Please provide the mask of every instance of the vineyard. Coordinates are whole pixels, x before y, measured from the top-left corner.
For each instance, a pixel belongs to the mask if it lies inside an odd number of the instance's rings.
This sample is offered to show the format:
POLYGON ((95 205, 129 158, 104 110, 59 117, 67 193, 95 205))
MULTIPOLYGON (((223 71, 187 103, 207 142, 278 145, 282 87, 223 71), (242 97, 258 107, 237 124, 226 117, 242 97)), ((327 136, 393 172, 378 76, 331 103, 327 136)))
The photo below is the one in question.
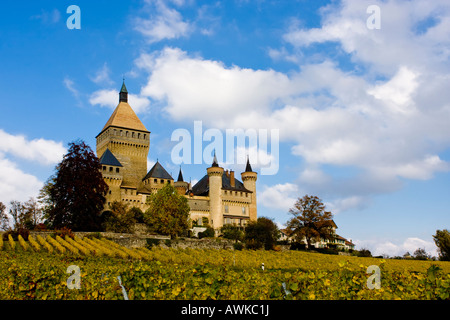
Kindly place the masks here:
POLYGON ((108 239, 50 236, 29 236, 27 242, 19 235, 17 242, 10 235, 5 241, 0 236, 0 299, 171 299, 219 299, 223 300, 298 299, 450 299, 450 262, 392 260, 386 259, 347 257, 295 251, 280 252, 266 251, 201 250, 197 249, 125 248, 108 239), (366 270, 371 264, 380 267, 380 289, 369 289, 367 283, 370 276, 366 270), (71 289, 70 282, 78 277, 79 289, 71 289), (68 272, 69 266, 77 266, 79 274, 68 272))

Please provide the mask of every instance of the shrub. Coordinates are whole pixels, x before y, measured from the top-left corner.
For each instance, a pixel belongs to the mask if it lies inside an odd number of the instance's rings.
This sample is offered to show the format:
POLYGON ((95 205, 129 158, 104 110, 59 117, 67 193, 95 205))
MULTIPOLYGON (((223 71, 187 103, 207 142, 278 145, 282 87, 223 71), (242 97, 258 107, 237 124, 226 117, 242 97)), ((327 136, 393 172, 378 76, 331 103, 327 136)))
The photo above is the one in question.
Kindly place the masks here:
POLYGON ((67 236, 73 239, 74 237, 74 235, 70 228, 66 228, 68 227, 64 227, 58 230, 55 230, 55 234, 54 232, 55 237, 58 236, 64 239, 67 236))
POLYGON ((160 240, 159 239, 147 238, 146 241, 147 242, 146 247, 151 249, 154 246, 158 246, 160 242, 160 240))
POLYGON ((198 238, 200 239, 208 237, 213 237, 215 236, 215 232, 213 228, 211 227, 207 227, 205 231, 198 233, 198 238))
POLYGON ((237 242, 233 244, 233 248, 236 250, 242 251, 241 250, 243 249, 244 245, 240 242, 237 242))

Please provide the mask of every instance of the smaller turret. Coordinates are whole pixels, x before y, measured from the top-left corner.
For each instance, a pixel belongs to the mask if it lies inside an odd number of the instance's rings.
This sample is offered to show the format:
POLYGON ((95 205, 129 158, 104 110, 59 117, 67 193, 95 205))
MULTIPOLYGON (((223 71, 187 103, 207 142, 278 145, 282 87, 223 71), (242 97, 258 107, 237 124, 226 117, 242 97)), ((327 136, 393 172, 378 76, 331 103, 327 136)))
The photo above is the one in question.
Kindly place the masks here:
POLYGON ((184 181, 183 182, 183 177, 181 167, 180 165, 180 169, 177 181, 174 184, 174 186, 177 191, 180 195, 185 195, 187 192, 189 188, 189 183, 184 181))

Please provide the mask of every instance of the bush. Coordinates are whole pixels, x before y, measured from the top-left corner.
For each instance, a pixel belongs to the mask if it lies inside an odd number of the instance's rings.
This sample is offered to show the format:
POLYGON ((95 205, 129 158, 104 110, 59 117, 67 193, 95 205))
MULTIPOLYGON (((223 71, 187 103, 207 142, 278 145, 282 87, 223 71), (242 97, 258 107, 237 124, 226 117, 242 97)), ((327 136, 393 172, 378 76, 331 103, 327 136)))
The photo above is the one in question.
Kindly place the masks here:
POLYGON ((146 241, 147 242, 146 247, 150 249, 154 246, 158 246, 160 242, 160 240, 159 239, 147 238, 146 241))
POLYGON ((371 252, 367 249, 363 248, 364 249, 359 250, 357 254, 358 257, 372 257, 372 256, 371 252))
POLYGON ((213 228, 211 227, 207 227, 205 231, 198 233, 198 238, 201 239, 207 237, 213 237, 215 236, 215 232, 213 228))
POLYGON ((290 250, 306 250, 306 244, 297 242, 293 242, 292 244, 291 242, 290 250))
POLYGON ((60 229, 55 231, 54 233, 55 239, 57 235, 58 236, 64 239, 67 236, 73 239, 74 239, 74 235, 70 228, 66 228, 68 227, 64 227, 60 229))
POLYGON ((243 249, 244 245, 240 242, 237 242, 233 244, 233 248, 236 250, 242 251, 241 250, 243 249))
POLYGON ((132 233, 134 226, 136 222, 135 215, 136 210, 127 210, 127 205, 123 203, 118 201, 114 201, 111 205, 111 210, 104 212, 103 217, 103 226, 104 230, 117 233, 132 233))

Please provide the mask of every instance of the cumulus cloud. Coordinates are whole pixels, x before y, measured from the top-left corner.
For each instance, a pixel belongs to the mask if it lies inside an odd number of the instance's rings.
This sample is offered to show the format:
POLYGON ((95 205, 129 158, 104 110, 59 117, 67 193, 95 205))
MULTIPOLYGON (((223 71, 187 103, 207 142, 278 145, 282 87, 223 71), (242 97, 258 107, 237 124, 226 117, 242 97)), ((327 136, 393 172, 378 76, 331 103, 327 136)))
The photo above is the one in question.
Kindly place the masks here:
POLYGON ((61 142, 57 142, 40 138, 31 140, 22 135, 11 135, 0 128, 0 201, 6 204, 12 200, 25 201, 30 197, 36 197, 43 184, 36 176, 24 172, 12 159, 16 158, 38 163, 44 166, 53 165, 61 161, 66 151, 61 142))
POLYGON ((281 210, 286 213, 295 203, 298 197, 299 186, 291 183, 286 183, 284 184, 277 184, 273 186, 263 186, 262 191, 258 193, 258 201, 267 207, 281 210))
POLYGON ((362 241, 357 239, 353 240, 358 250, 365 248, 369 249, 374 256, 385 255, 392 257, 395 256, 402 256, 408 251, 412 256, 416 250, 420 248, 425 250, 429 255, 438 257, 437 248, 434 243, 435 242, 425 240, 415 237, 410 237, 403 240, 398 241, 394 241, 385 239, 367 240, 362 241))
MULTIPOLYGON (((139 32, 151 43, 160 41, 164 39, 173 39, 188 35, 190 30, 189 26, 189 22, 184 21, 182 15, 177 10, 168 7, 167 3, 163 1, 158 0, 154 1, 147 1, 149 16, 144 18, 140 17, 135 18, 134 25, 135 23, 135 29, 139 32)), ((182 5, 184 1, 176 1, 175 4, 182 5)))
POLYGON ((52 140, 47 140, 42 138, 29 140, 23 135, 12 135, 0 129, 0 152, 13 155, 14 156, 28 160, 37 162, 44 165, 48 165, 56 163, 62 160, 62 158, 66 150, 63 146, 61 142, 56 142, 52 140))
POLYGON ((422 180, 432 178, 436 173, 450 171, 450 164, 439 155, 450 146, 450 128, 447 123, 450 116, 450 79, 447 61, 450 54, 450 38, 444 31, 450 20, 450 4, 445 1, 428 2, 416 1, 365 1, 357 2, 345 0, 322 8, 322 22, 319 28, 305 29, 293 24, 285 34, 283 47, 269 49, 269 55, 275 59, 285 58, 295 63, 302 63, 299 70, 286 73, 270 70, 261 70, 225 65, 219 61, 205 59, 197 55, 193 56, 177 48, 165 48, 160 51, 142 54, 135 62, 136 66, 150 75, 140 94, 161 106, 163 111, 172 119, 179 122, 202 120, 206 126, 222 129, 228 128, 279 129, 280 142, 291 144, 291 153, 305 161, 299 167, 299 175, 290 181, 306 190, 314 190, 319 195, 331 195, 330 202, 337 211, 361 207, 375 194, 392 192, 402 187, 401 178, 422 180), (322 57, 309 61, 301 50, 329 42, 337 44, 350 61, 345 68, 322 51, 322 57), (368 5, 377 4, 381 9, 382 21, 380 30, 369 30, 366 25, 368 5), (325 172, 324 166, 338 170, 352 167, 358 173, 343 178, 325 172), (423 21, 435 16, 432 24, 424 25, 423 21))
POLYGON ((38 178, 19 169, 15 163, 7 159, 0 158, 0 201, 7 205, 11 200, 25 201, 32 197, 36 197, 43 185, 43 184, 38 178))

